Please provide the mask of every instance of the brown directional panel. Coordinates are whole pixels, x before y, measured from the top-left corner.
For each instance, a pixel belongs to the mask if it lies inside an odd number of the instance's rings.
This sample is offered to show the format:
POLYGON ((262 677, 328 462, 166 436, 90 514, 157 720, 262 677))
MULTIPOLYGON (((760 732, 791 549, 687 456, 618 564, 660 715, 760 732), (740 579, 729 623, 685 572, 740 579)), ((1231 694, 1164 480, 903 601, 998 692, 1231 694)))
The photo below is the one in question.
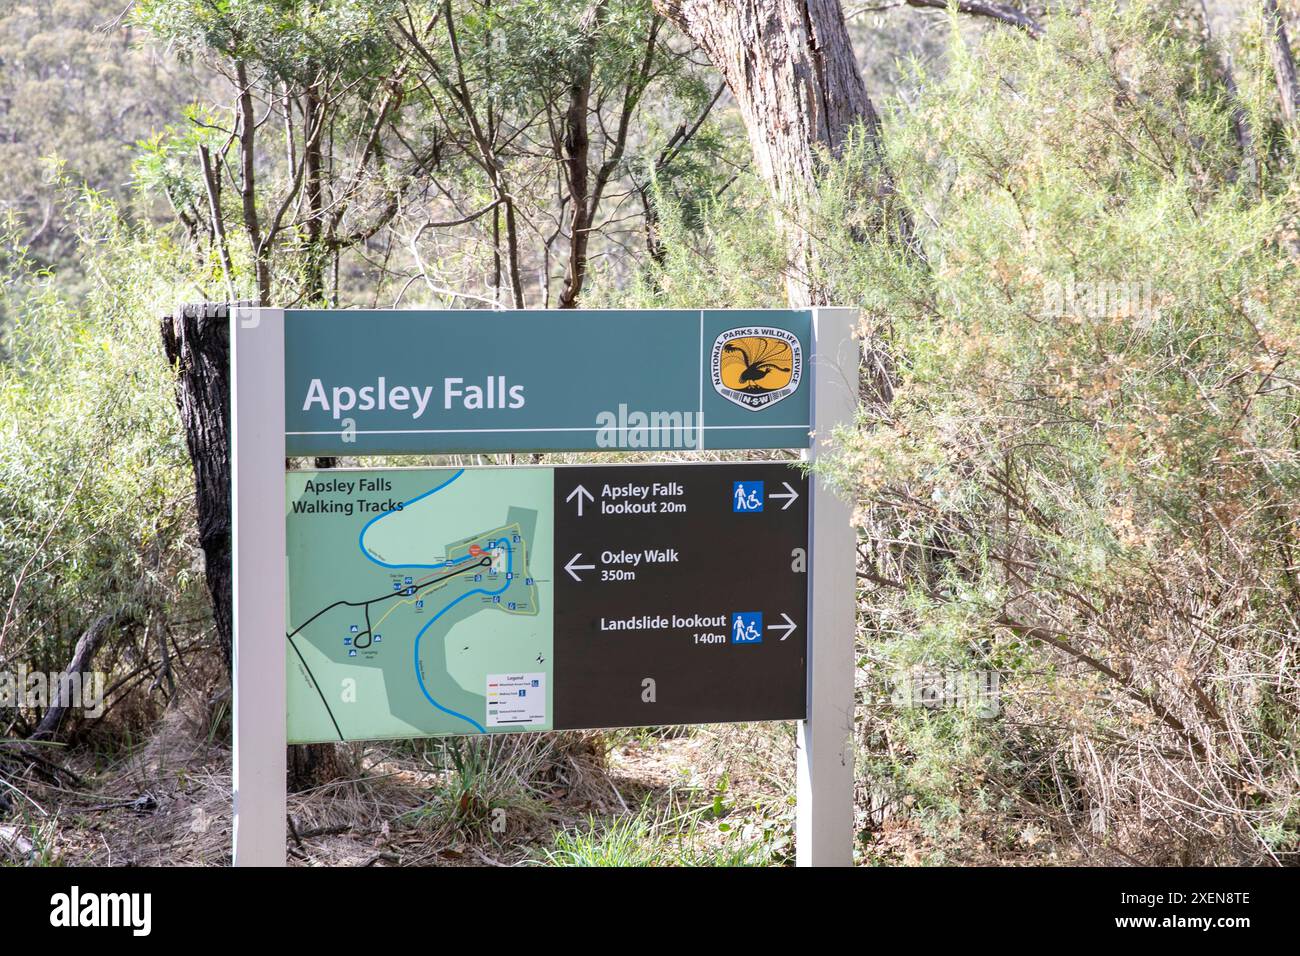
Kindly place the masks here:
POLYGON ((806 712, 808 553, 808 481, 797 468, 778 463, 741 463, 557 468, 555 472, 555 728, 568 729, 803 718, 806 712))

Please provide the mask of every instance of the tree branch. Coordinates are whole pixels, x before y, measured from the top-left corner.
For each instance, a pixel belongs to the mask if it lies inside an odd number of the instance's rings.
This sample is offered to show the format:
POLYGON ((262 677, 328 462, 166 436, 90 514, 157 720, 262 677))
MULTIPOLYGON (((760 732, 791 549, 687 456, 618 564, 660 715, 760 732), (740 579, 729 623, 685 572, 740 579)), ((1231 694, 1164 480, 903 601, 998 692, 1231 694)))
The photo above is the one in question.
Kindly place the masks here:
MULTIPOLYGON (((989 18, 1022 30, 1035 39, 1041 38, 1043 30, 1036 20, 1013 6, 988 0, 956 0, 955 6, 959 13, 989 18)), ((949 0, 905 0, 908 6, 945 10, 949 8, 949 0)))

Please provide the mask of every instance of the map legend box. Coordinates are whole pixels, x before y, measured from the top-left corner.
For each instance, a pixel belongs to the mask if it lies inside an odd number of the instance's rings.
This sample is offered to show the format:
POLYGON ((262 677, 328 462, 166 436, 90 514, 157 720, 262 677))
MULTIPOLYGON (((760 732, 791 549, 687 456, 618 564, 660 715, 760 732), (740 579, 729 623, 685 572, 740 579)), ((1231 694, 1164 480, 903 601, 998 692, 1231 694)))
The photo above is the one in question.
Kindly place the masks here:
POLYGON ((539 672, 518 674, 491 674, 487 676, 486 698, 488 726, 508 726, 538 724, 546 724, 546 674, 539 672))

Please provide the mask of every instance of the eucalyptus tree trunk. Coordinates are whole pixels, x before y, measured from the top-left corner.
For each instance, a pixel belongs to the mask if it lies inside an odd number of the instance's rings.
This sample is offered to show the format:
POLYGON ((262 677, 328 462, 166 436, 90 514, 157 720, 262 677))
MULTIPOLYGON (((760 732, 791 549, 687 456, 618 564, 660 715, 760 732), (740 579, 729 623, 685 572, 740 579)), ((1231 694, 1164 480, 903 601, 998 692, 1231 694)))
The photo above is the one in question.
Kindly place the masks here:
MULTIPOLYGON (((840 156, 856 126, 872 148, 880 149, 880 121, 860 75, 839 0, 653 0, 656 9, 697 44, 723 76, 742 113, 758 170, 773 192, 789 254, 786 290, 793 306, 826 304, 826 293, 816 273, 817 250, 807 228, 808 199, 815 184, 823 149, 832 157, 840 156)), ((881 227, 900 226, 905 239, 911 236, 906 222, 890 211, 891 183, 882 163, 869 187, 882 212, 881 227)))

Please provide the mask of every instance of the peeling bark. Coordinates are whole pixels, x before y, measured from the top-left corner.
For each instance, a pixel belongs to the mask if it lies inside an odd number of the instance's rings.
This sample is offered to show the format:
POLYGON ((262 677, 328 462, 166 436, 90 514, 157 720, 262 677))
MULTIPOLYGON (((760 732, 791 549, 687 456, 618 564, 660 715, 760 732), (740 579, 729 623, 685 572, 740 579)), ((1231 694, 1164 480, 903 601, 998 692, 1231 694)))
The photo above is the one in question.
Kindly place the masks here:
MULTIPOLYGON (((774 194, 789 249, 788 296, 794 306, 826 304, 825 292, 817 278, 816 249, 805 227, 808 199, 822 161, 820 150, 839 158, 856 126, 863 130, 870 145, 880 146, 880 120, 860 76, 839 0, 654 0, 655 8, 699 45, 723 76, 742 112, 758 170, 774 194)), ((893 185, 882 165, 870 188, 883 213, 880 226, 902 226, 904 238, 911 233, 889 208, 893 185)))

